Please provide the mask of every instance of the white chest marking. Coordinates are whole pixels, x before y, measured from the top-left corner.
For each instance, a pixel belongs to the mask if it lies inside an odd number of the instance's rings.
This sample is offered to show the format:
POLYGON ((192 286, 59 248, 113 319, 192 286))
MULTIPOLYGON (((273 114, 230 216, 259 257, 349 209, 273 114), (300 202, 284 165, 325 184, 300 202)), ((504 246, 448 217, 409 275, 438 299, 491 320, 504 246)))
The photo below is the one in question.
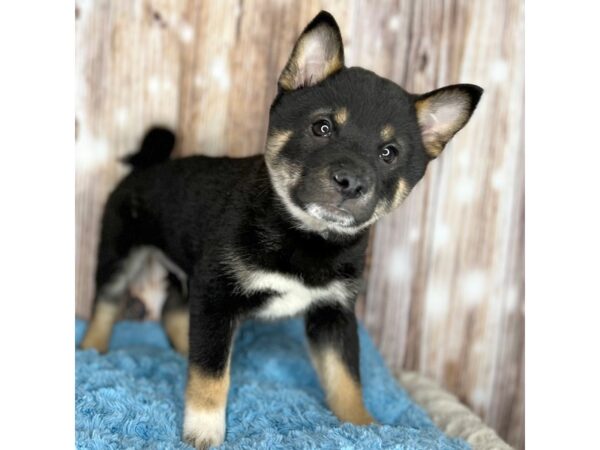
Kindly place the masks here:
POLYGON ((291 316, 301 313, 314 303, 318 302, 329 303, 339 303, 347 307, 353 295, 352 290, 348 283, 337 280, 320 287, 310 287, 306 285, 297 277, 276 272, 271 272, 260 270, 253 270, 245 273, 240 283, 244 292, 249 294, 272 290, 276 293, 268 300, 266 305, 256 312, 256 316, 265 319, 272 319, 291 316))

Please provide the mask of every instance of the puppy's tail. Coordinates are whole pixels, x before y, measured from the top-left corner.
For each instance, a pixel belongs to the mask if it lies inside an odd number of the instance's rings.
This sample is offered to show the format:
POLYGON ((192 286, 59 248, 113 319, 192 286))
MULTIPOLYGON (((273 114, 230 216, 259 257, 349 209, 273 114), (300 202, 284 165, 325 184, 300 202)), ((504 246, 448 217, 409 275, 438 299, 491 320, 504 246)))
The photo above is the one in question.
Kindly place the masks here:
POLYGON ((139 169, 146 168, 165 161, 169 158, 174 147, 176 138, 173 132, 167 128, 157 127, 152 127, 146 134, 143 139, 140 150, 134 153, 129 154, 122 159, 123 162, 131 166, 134 170, 139 169))

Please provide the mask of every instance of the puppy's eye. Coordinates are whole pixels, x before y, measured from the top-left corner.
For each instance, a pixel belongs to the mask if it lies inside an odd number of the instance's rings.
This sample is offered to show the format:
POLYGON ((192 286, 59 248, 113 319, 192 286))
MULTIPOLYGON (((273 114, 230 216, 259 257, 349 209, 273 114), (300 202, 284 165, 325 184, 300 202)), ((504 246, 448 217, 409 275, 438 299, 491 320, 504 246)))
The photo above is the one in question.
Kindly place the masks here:
POLYGON ((380 150, 379 157, 381 160, 388 164, 394 162, 398 155, 398 149, 393 145, 388 145, 386 146, 380 150))
POLYGON ((332 130, 332 126, 330 122, 327 120, 323 119, 315 122, 312 126, 312 130, 315 135, 321 137, 326 137, 331 135, 332 130))

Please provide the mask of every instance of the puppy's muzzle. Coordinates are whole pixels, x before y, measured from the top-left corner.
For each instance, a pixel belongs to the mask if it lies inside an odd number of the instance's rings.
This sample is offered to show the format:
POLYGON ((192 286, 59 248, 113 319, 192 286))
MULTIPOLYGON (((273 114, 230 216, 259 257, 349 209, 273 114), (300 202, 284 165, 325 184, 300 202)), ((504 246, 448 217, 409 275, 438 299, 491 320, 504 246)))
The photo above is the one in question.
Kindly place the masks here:
POLYGON ((331 182, 335 190, 340 193, 342 197, 342 201, 356 199, 366 195, 372 190, 373 178, 367 168, 356 165, 350 165, 346 163, 335 166, 331 169, 331 182))
POLYGON ((332 177, 334 185, 338 192, 340 192, 344 199, 352 199, 357 198, 364 194, 366 189, 366 183, 363 177, 345 170, 339 170, 334 173, 332 177))

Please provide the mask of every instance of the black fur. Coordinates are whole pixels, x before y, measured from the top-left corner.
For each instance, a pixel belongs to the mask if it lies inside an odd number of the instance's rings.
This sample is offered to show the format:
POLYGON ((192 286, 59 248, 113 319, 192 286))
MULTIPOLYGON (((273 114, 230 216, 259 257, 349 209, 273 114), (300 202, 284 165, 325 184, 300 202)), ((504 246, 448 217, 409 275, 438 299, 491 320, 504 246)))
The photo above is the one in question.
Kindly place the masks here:
MULTIPOLYGON (((458 105, 456 119, 446 111, 444 116, 456 121, 456 131, 465 124, 481 97, 481 88, 471 85, 456 85, 421 96, 410 94, 394 83, 361 68, 335 67, 322 78, 305 77, 302 83, 283 83, 271 107, 269 127, 271 142, 266 154, 237 159, 196 156, 166 161, 176 140, 169 130, 155 128, 144 137, 140 152, 125 158, 135 169, 119 183, 108 199, 104 213, 96 279, 98 292, 111 283, 132 251, 141 246, 157 247, 187 275, 187 300, 172 274, 169 286, 177 307, 188 300, 190 315, 190 362, 207 374, 220 376, 226 367, 235 327, 244 318, 258 314, 284 294, 276 284, 252 291, 244 287, 245 268, 288 277, 308 288, 325 288, 335 282, 342 284, 349 294, 338 301, 313 301, 304 311, 307 335, 313 348, 334 348, 354 379, 359 381, 358 344, 354 303, 363 270, 370 223, 396 205, 421 178, 433 157, 425 151, 419 114, 436 114, 436 110, 417 111, 416 102, 431 97, 458 105), (330 123, 330 133, 324 136, 315 135, 315 124, 330 123), (394 159, 387 161, 382 156, 392 147, 394 159), (344 120, 335 120, 341 109, 345 111, 344 120), (389 136, 382 131, 387 127, 393 131, 389 136), (294 182, 281 181, 293 176, 294 182), (398 188, 404 183, 406 192, 398 188)), ((295 48, 302 48, 302 39, 317 40, 309 49, 323 47, 321 54, 338 62, 343 56, 340 33, 331 14, 321 13, 308 26, 295 48)), ((303 63, 291 57, 289 77, 307 75, 297 67, 303 63)))
POLYGON ((305 322, 306 334, 310 344, 313 348, 324 347, 334 348, 338 349, 343 363, 347 366, 352 377, 358 382, 360 382, 359 362, 359 345, 357 329, 357 321, 355 316, 352 311, 344 308, 325 306, 317 306, 309 309, 305 316, 305 322))
POLYGON ((251 256, 253 263, 264 269, 297 275, 309 286, 321 286, 336 278, 355 280, 361 277, 367 238, 366 231, 354 236, 332 236, 328 239, 316 234, 297 229, 281 201, 271 187, 262 156, 239 159, 194 156, 175 160, 134 171, 121 182, 109 197, 104 216, 96 282, 100 288, 120 269, 119 264, 135 247, 150 245, 159 248, 188 275, 192 332, 190 346, 190 361, 201 360, 206 371, 219 372, 224 360, 212 360, 205 352, 216 352, 224 359, 228 353, 221 353, 228 347, 231 330, 237 319, 250 313, 263 304, 268 294, 246 296, 233 293, 235 282, 222 266, 224 246, 234 247, 238 254, 251 256), (195 326, 209 316, 213 325, 195 326), (224 325, 223 333, 216 333, 215 324, 224 325), (197 337, 199 348, 194 345, 196 332, 202 334, 197 337), (214 365, 205 366, 204 361, 212 361, 214 365))
POLYGON ((123 158, 123 162, 127 163, 135 169, 149 167, 158 163, 166 161, 170 156, 175 144, 175 135, 171 130, 160 127, 155 127, 148 131, 144 138, 139 151, 133 153, 123 158))

